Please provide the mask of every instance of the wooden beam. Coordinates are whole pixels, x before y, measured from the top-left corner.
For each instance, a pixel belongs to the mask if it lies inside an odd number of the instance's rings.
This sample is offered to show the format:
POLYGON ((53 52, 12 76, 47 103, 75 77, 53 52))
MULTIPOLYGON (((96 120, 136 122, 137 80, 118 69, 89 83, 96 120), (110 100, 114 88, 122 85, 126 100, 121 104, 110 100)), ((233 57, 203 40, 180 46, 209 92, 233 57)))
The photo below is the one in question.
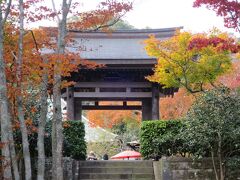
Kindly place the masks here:
POLYGON ((74 99, 80 100, 83 101, 141 101, 145 99, 149 99, 147 98, 138 98, 140 97, 136 98, 137 97, 133 98, 119 97, 108 97, 104 98, 100 97, 75 97, 74 99))
POLYGON ((115 65, 152 65, 152 66, 157 63, 157 60, 155 59, 126 59, 128 60, 122 59, 112 59, 108 60, 102 59, 92 60, 88 59, 88 60, 93 61, 100 64, 115 65))
POLYGON ((100 93, 94 92, 74 92, 74 97, 79 98, 151 98, 152 96, 152 92, 98 92, 100 93))
MULTIPOLYGON (((99 97, 95 95, 93 94, 95 93, 88 94, 82 97, 82 96, 79 95, 81 94, 76 94, 78 95, 73 97, 76 98, 78 98, 79 100, 79 98, 84 101, 142 101, 142 99, 151 98, 152 96, 152 92, 150 92, 147 96, 141 97, 143 96, 137 96, 140 94, 138 94, 135 96, 126 97, 126 96, 123 97, 118 95, 117 97, 113 96, 115 97, 106 96, 106 94, 105 92, 105 96, 101 96, 99 97), (95 96, 92 96, 93 95, 95 96)), ((67 97, 67 93, 63 93, 62 96, 62 97, 65 101, 67 97)), ((162 93, 159 93, 159 97, 162 98, 167 96, 162 93)), ((139 92, 137 93, 141 93, 143 92, 139 92)), ((132 91, 131 93, 133 93, 132 91)))
POLYGON ((108 105, 94 106, 96 105, 92 106, 84 106, 86 105, 82 106, 82 110, 141 110, 142 108, 142 106, 140 105, 124 106, 122 105, 108 105))
POLYGON ((114 88, 143 88, 150 87, 150 88, 152 87, 150 82, 79 82, 81 83, 77 83, 73 86, 76 87, 83 87, 83 88, 85 87, 92 88, 90 87, 95 88, 105 88, 109 87, 114 88))

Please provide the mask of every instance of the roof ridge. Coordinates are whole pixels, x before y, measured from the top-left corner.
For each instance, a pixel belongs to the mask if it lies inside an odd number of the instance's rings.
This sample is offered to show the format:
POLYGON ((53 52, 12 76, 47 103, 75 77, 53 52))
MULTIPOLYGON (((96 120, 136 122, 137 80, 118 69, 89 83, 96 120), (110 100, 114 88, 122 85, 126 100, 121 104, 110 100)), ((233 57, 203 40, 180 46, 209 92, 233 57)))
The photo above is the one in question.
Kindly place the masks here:
POLYGON ((104 33, 102 34, 109 33, 153 33, 164 32, 175 31, 181 29, 183 29, 183 26, 180 26, 178 27, 161 28, 147 29, 125 29, 113 30, 109 32, 99 31, 85 31, 73 30, 69 30, 69 32, 82 33, 104 33))
MULTIPOLYGON (((181 29, 183 29, 183 26, 180 26, 176 27, 161 28, 145 29, 126 29, 112 30, 108 31, 110 32, 105 32, 100 30, 96 31, 83 31, 77 30, 71 29, 73 30, 68 30, 68 32, 79 33, 85 33, 98 34, 115 33, 153 33, 164 32, 175 31, 181 29)), ((57 27, 52 27, 40 26, 39 28, 45 29, 56 30, 57 30, 57 27)))

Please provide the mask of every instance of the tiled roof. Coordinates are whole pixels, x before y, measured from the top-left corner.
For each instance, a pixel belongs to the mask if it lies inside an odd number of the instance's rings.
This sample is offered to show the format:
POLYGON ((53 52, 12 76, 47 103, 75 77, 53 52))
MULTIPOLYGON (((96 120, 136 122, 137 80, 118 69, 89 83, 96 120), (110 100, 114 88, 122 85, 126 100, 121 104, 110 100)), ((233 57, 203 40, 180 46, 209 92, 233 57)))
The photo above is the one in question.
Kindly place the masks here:
POLYGON ((82 58, 89 59, 153 59, 147 55, 144 49, 143 41, 148 38, 149 35, 152 34, 156 37, 160 39, 164 39, 172 37, 175 33, 177 29, 181 29, 181 27, 176 27, 174 28, 154 29, 132 30, 123 30, 115 31, 110 33, 100 32, 85 32, 71 31, 76 42, 73 46, 68 48, 71 51, 80 52, 82 58))

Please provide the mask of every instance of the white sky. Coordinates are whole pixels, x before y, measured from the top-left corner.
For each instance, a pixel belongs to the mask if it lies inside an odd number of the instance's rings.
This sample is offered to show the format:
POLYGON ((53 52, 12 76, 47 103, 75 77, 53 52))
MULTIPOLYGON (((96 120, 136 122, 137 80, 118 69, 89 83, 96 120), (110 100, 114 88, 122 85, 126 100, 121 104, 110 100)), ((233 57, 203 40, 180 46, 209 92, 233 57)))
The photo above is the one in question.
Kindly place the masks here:
MULTIPOLYGON (((226 31, 231 33, 235 33, 235 35, 240 36, 234 29, 229 29, 224 27, 223 17, 217 17, 214 11, 209 10, 204 7, 198 8, 194 8, 192 7, 194 0, 134 0, 133 10, 129 12, 125 15, 124 19, 128 21, 129 23, 137 28, 144 28, 148 27, 153 28, 163 28, 183 26, 185 30, 196 32, 200 32, 207 31, 214 27, 216 27, 223 31, 226 31)), ((97 3, 104 0, 82 0, 83 4, 82 8, 86 10, 95 8, 97 3)), ((57 5, 60 0, 55 0, 57 5)), ((49 5, 51 4, 49 0, 49 5)), ((74 1, 80 1, 76 0, 74 1)))
POLYGON ((169 27, 184 26, 184 30, 189 30, 195 32, 200 32, 207 31, 212 28, 216 27, 224 31, 235 32, 235 30, 225 28, 224 25, 223 18, 216 16, 215 12, 209 10, 204 7, 198 8, 194 8, 192 7, 194 0, 135 0, 133 10, 127 14, 125 19, 131 24, 138 28, 143 28, 147 26, 154 28, 162 28, 169 27))

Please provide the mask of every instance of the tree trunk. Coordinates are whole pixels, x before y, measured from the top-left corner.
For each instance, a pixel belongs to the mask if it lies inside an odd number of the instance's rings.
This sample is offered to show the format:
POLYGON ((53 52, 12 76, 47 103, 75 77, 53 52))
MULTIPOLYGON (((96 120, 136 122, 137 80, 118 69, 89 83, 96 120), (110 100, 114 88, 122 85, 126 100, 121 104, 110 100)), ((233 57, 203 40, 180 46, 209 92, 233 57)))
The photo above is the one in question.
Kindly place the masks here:
POLYGON ((1 133, 1 141, 2 143, 6 143, 3 148, 2 150, 2 154, 4 157, 5 162, 9 163, 9 166, 3 167, 3 179, 12 179, 11 168, 10 164, 11 164, 10 152, 9 145, 9 130, 10 116, 8 108, 7 89, 6 79, 5 68, 5 63, 3 57, 3 29, 4 25, 2 12, 2 8, 0 8, 0 109, 1 133))
MULTIPOLYGON (((53 153, 53 179, 60 180, 64 179, 63 178, 62 161, 62 146, 63 142, 62 127, 62 122, 61 101, 61 76, 58 68, 58 64, 56 64, 54 68, 54 80, 55 84, 53 88, 53 111, 54 115, 53 116, 52 137, 52 141, 53 149, 52 147, 53 153)), ((65 37, 63 34, 62 27, 62 23, 59 23, 58 47, 58 54, 63 54, 64 52, 64 47, 63 42, 65 37)))
POLYGON ((44 180, 45 162, 45 154, 44 143, 45 127, 47 115, 48 105, 47 100, 48 96, 47 87, 48 80, 48 76, 46 68, 44 70, 43 78, 42 76, 41 91, 41 106, 40 117, 38 127, 38 139, 37 143, 38 151, 38 170, 37 179, 40 180, 44 180))
POLYGON ((32 173, 31 172, 31 161, 30 157, 29 144, 27 130, 25 123, 24 116, 23 108, 22 103, 22 97, 19 95, 17 99, 18 112, 18 116, 20 123, 20 127, 22 138, 23 156, 24 157, 25 177, 26 180, 31 180, 32 173))
MULTIPOLYGON (((0 109, 1 131, 1 143, 4 143, 4 145, 2 149, 2 155, 4 158, 4 162, 1 166, 3 173, 3 179, 12 179, 11 170, 11 160, 9 144, 10 140, 9 139, 9 126, 7 121, 10 120, 9 115, 9 113, 7 109, 7 96, 3 95, 5 94, 6 90, 2 85, 3 76, 2 73, 2 68, 1 57, 0 59, 0 109)), ((1 49, 1 44, 0 47, 1 49)), ((0 53, 1 55, 1 51, 0 53)))
MULTIPOLYGON (((10 151, 11 159, 12 169, 13 167, 14 180, 19 180, 20 178, 18 167, 18 157, 16 155, 15 145, 13 136, 12 123, 12 119, 9 123, 9 138, 10 144, 9 142, 10 151)), ((10 114, 10 118, 12 117, 10 114)), ((10 110, 9 111, 10 113, 10 110)))
MULTIPOLYGON (((55 116, 55 112, 53 115, 52 124, 52 131, 51 135, 52 139, 52 179, 54 179, 54 176, 55 178, 57 173, 56 172, 56 151, 55 153, 57 143, 56 132, 56 118, 53 116, 55 116)), ((53 107, 54 109, 54 104, 53 107)))
MULTIPOLYGON (((62 127, 62 123, 61 104, 61 94, 60 87, 59 83, 56 83, 53 90, 53 106, 54 110, 55 128, 55 142, 53 143, 55 146, 55 150, 56 151, 52 152, 56 154, 53 156, 55 165, 54 164, 55 169, 55 173, 56 173, 55 177, 53 177, 53 179, 60 180, 64 179, 63 178, 62 159, 62 146, 63 142, 62 127)), ((55 75, 55 82, 60 80, 61 82, 61 77, 58 76, 60 75, 55 75)))
POLYGON ((218 173, 216 168, 215 159, 214 160, 215 156, 214 158, 214 152, 212 148, 211 151, 211 157, 214 171, 216 180, 219 180, 218 173))
POLYGON ((222 138, 220 133, 218 133, 218 157, 219 161, 220 175, 220 180, 224 180, 225 175, 224 174, 222 158, 222 150, 221 152, 222 144, 222 138))
POLYGON ((21 83, 22 66, 23 52, 23 46, 24 26, 24 15, 23 4, 23 0, 19 0, 19 5, 20 17, 19 15, 20 21, 20 30, 18 46, 18 50, 17 69, 17 78, 19 94, 17 96, 17 103, 18 117, 20 122, 20 126, 22 137, 23 154, 24 158, 25 172, 25 178, 26 180, 30 180, 32 179, 31 166, 31 161, 30 157, 29 144, 27 130, 25 123, 24 117, 23 104, 22 90, 21 83))
MULTIPOLYGON (((55 131, 53 128, 53 131, 55 138, 53 142, 53 149, 55 145, 55 151, 52 152, 56 155, 53 155, 53 163, 54 173, 53 179, 60 180, 64 179, 63 178, 62 161, 62 147, 63 141, 62 126, 62 122, 61 101, 61 71, 58 66, 59 65, 57 64, 62 62, 58 61, 55 66, 54 69, 54 82, 55 84, 53 88, 53 110, 54 114, 53 119, 53 124, 55 127, 55 131)), ((63 55, 65 51, 65 45, 66 29, 67 15, 69 11, 69 9, 71 5, 71 0, 69 0, 68 4, 67 5, 67 0, 62 0, 62 17, 61 21, 59 18, 58 26, 58 30, 57 49, 57 54, 61 54, 63 55)), ((54 6, 54 1, 52 0, 53 4, 54 6)))

